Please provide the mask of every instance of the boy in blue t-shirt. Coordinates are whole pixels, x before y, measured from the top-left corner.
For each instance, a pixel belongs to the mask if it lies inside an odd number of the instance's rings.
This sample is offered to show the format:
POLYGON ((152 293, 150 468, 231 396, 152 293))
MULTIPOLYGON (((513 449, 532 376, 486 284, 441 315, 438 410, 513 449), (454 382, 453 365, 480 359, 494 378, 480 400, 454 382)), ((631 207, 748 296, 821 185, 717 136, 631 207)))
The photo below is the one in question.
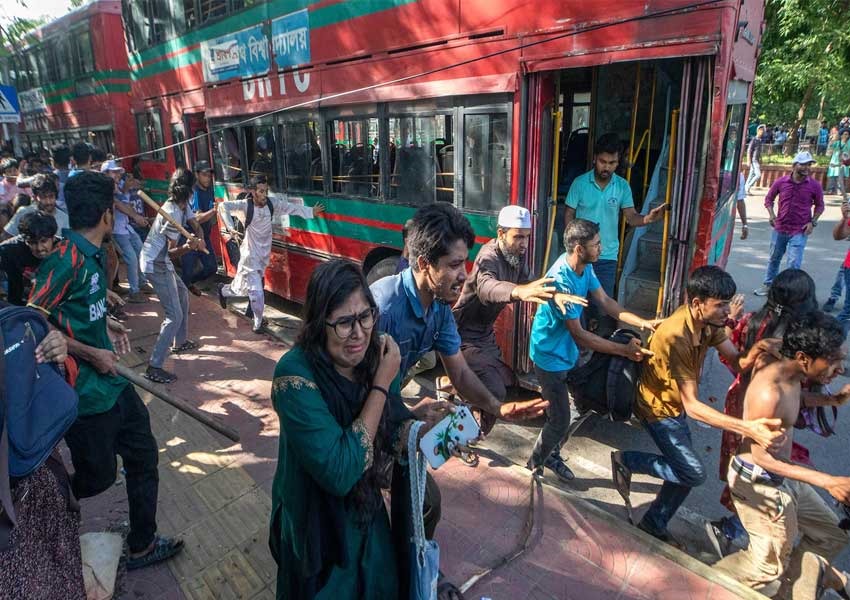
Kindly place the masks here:
MULTIPOLYGON (((561 308, 553 300, 539 308, 534 318, 530 341, 530 356, 534 363, 535 372, 542 388, 543 399, 548 401, 547 420, 538 438, 527 467, 541 475, 544 466, 552 469, 561 480, 568 481, 574 479, 574 475, 560 455, 560 449, 566 438, 570 421, 569 397, 566 380, 568 372, 575 366, 579 355, 579 345, 603 353, 620 355, 639 362, 643 357, 639 339, 634 339, 628 344, 614 343, 587 331, 582 326, 580 320, 583 307, 576 303, 561 308)), ((626 311, 614 300, 606 294, 595 274, 592 265, 600 256, 601 244, 598 225, 585 219, 575 219, 567 225, 564 235, 566 253, 559 257, 546 274, 546 278, 554 278, 558 292, 584 297, 590 294, 591 298, 609 316, 642 329, 653 329, 654 323, 626 311)))

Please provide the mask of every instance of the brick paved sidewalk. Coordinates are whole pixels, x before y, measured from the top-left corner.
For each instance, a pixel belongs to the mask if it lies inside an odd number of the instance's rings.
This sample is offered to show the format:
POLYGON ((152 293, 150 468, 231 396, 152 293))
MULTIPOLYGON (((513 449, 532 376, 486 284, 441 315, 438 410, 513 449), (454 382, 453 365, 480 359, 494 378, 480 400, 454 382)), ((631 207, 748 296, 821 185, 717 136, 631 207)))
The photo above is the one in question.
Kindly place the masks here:
MULTIPOLYGON (((269 399, 271 375, 276 361, 288 346, 270 337, 253 334, 247 320, 222 310, 208 298, 191 298, 190 337, 203 345, 195 355, 170 357, 165 366, 180 378, 166 388, 169 393, 217 415, 240 432, 241 444, 235 444, 146 393, 142 393, 151 413, 153 431, 160 445, 159 528, 166 535, 181 535, 187 544, 181 555, 163 565, 120 575, 119 598, 154 600, 198 599, 274 599, 275 566, 267 547, 271 486, 277 454, 278 424, 269 399)), ((594 507, 546 485, 537 496, 535 523, 528 551, 518 560, 482 579, 465 594, 467 598, 517 599, 670 598, 732 598, 754 594, 727 582, 708 567, 658 542, 594 507)), ((527 471, 484 449, 479 466, 472 468, 453 460, 434 474, 442 491, 442 521, 437 531, 444 573, 457 585, 515 550, 525 531, 531 488, 527 471)), ((142 372, 160 324, 157 301, 128 307, 133 352, 123 362, 142 372)), ((120 482, 104 494, 82 502, 84 531, 115 529, 127 520, 125 489, 120 482)))

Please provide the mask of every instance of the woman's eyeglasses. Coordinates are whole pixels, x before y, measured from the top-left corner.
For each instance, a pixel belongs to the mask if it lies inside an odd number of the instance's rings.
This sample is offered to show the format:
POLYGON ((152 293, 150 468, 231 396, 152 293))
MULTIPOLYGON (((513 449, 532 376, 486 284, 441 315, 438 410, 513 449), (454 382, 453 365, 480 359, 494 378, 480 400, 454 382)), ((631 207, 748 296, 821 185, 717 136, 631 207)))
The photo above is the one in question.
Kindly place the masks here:
POLYGON ((336 335, 341 339, 347 339, 353 334, 355 322, 359 324, 361 329, 365 332, 369 331, 374 327, 378 312, 376 308, 370 308, 359 314, 342 317, 333 322, 326 322, 327 326, 332 327, 336 335))

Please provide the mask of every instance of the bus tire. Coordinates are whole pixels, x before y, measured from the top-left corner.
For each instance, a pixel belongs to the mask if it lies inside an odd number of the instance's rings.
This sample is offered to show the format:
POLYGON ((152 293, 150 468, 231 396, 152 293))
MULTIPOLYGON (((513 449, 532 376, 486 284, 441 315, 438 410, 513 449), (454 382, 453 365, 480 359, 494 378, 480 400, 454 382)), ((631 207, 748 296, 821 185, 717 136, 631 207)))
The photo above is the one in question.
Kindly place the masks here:
POLYGON ((390 275, 395 275, 398 265, 399 255, 384 258, 375 263, 368 271, 366 274, 367 283, 370 285, 376 281, 390 275))

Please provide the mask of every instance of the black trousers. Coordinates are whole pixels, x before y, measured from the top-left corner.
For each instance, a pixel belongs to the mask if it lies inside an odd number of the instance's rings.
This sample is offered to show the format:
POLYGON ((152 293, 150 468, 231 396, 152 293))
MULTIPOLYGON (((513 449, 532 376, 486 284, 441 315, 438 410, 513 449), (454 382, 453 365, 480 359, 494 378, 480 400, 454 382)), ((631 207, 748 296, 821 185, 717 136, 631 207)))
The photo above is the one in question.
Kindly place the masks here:
POLYGON ((70 450, 75 473, 72 479, 72 490, 77 498, 92 497, 105 491, 115 482, 117 473, 116 454, 121 456, 126 474, 126 488, 128 497, 130 529, 128 537, 128 545, 131 552, 142 552, 153 540, 157 529, 156 518, 158 491, 158 446, 151 430, 148 410, 132 385, 127 385, 119 396, 114 406, 106 412, 78 417, 64 438, 70 450))

